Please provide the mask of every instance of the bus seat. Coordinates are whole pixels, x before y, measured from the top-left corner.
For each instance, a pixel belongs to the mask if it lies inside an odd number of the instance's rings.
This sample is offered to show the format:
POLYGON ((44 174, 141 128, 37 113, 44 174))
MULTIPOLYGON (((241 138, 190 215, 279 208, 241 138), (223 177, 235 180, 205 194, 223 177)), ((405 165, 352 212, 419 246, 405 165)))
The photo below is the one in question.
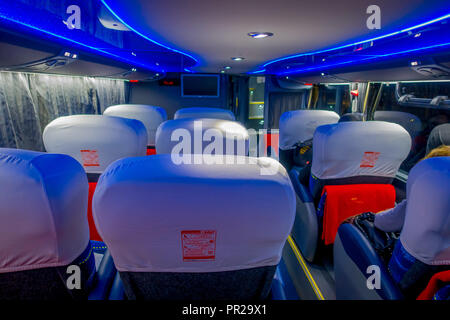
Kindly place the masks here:
POLYGON ((136 120, 116 117, 97 115, 74 115, 72 116, 60 117, 48 124, 43 133, 43 140, 47 152, 66 154, 74 158, 83 165, 89 181, 89 194, 88 217, 91 235, 91 240, 101 241, 92 218, 92 197, 94 193, 99 176, 112 162, 125 157, 146 156, 147 136, 146 130, 142 122, 136 120))
POLYGON ((1 148, 0 154, 0 300, 23 300, 36 299, 40 300, 67 299, 85 299, 95 280, 95 260, 89 237, 89 228, 86 216, 88 191, 88 184, 85 172, 79 163, 67 155, 43 153, 23 150, 1 148), (79 266, 80 270, 81 289, 69 289, 65 284, 73 272, 68 272, 71 265, 79 266))
POLYGON ((442 145, 449 145, 450 147, 450 123, 445 123, 447 124, 442 124, 435 127, 431 132, 427 140, 426 153, 427 154, 432 150, 442 145))
POLYGON ((367 298, 376 294, 383 299, 398 299, 398 295, 388 294, 394 291, 406 297, 415 298, 424 289, 433 274, 449 269, 450 263, 450 240, 448 231, 450 223, 450 164, 450 157, 436 157, 421 161, 410 172, 407 184, 407 204, 404 224, 392 256, 387 266, 378 256, 378 261, 370 242, 353 225, 343 224, 339 229, 334 248, 334 255, 337 298, 360 299, 367 298), (369 266, 378 266, 381 271, 381 289, 370 290, 366 285, 368 275, 367 271, 369 266), (416 261, 427 268, 409 272, 416 261), (408 273, 408 279, 404 282, 402 277, 408 273), (408 255, 406 260, 399 255, 408 255))
POLYGON ((421 133, 422 129, 422 123, 420 119, 415 115, 410 113, 399 111, 376 111, 374 114, 374 121, 384 121, 398 124, 407 130, 413 140, 421 133))
POLYGON ((363 121, 363 113, 346 113, 340 117, 339 122, 360 121, 363 121))
POLYGON ((427 286, 418 297, 417 300, 450 300, 450 270, 446 271, 438 272, 432 277, 427 286))
MULTIPOLYGON (((320 237, 327 244, 332 244, 338 226, 348 215, 362 213, 357 210, 386 209, 395 205, 395 190, 391 185, 400 165, 409 153, 411 142, 410 136, 401 126, 391 123, 374 121, 366 122, 358 121, 356 122, 344 122, 321 126, 316 129, 313 140, 313 157, 309 189, 302 185, 303 191, 310 196, 300 196, 293 236, 303 254, 309 261, 313 261, 320 237), (328 215, 337 213, 338 217, 328 215)), ((294 185, 302 183, 293 181, 294 185)))
POLYGON ((158 154, 169 154, 173 152, 179 154, 217 154, 226 155, 224 154, 247 156, 249 149, 249 137, 247 129, 237 122, 225 120, 204 118, 197 119, 187 118, 182 119, 170 120, 165 122, 159 126, 156 135, 156 149, 158 154))
POLYGON ((308 140, 312 139, 314 132, 318 126, 328 124, 337 123, 339 119, 339 115, 333 111, 317 110, 296 110, 292 111, 284 112, 280 118, 279 125, 279 153, 280 161, 289 172, 293 165, 297 165, 304 166, 306 162, 311 160, 311 152, 305 151, 305 154, 299 159, 306 158, 304 161, 299 161, 302 163, 295 163, 294 159, 295 157, 294 153, 299 143, 303 143, 308 140))
POLYGON ((164 108, 153 106, 148 105, 132 104, 125 104, 121 105, 117 105, 108 107, 103 113, 104 115, 122 117, 131 119, 135 119, 141 121, 145 126, 147 130, 148 141, 147 144, 147 155, 151 155, 155 154, 155 141, 156 131, 159 125, 163 122, 167 120, 167 114, 164 108))
POLYGON ((236 163, 232 165, 223 164, 205 165, 173 163, 169 154, 158 154, 152 157, 122 159, 110 166, 100 179, 94 198, 94 219, 101 235, 110 250, 121 278, 128 299, 159 299, 222 300, 263 299, 268 296, 276 267, 280 260, 283 247, 292 227, 295 211, 295 194, 286 171, 276 160, 268 158, 245 158, 242 165, 236 156, 229 156, 236 163), (276 166, 272 175, 260 174, 268 164, 276 166))
POLYGON ((234 113, 232 111, 220 108, 196 107, 192 107, 190 108, 184 108, 177 110, 174 116, 174 119, 193 118, 207 118, 234 121, 236 120, 234 113))

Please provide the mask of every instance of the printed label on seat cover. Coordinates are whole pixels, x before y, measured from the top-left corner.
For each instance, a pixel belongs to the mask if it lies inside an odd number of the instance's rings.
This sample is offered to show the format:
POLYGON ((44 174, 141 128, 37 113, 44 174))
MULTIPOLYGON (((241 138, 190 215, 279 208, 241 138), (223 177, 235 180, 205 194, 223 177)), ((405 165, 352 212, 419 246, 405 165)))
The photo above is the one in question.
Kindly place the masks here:
POLYGON ((91 167, 100 166, 99 161, 99 156, 97 150, 81 150, 80 149, 83 166, 87 167, 91 167))
POLYGON ((181 231, 181 235, 183 256, 183 261, 204 261, 215 260, 216 242, 216 236, 217 232, 214 230, 189 230, 187 231, 181 231))

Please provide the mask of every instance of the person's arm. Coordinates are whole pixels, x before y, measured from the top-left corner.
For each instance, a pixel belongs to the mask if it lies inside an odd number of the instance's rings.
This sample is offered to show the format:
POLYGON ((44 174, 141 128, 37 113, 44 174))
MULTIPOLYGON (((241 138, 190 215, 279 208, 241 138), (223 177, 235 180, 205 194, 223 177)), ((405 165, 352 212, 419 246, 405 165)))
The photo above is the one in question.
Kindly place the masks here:
POLYGON ((375 226, 379 229, 386 232, 391 232, 400 231, 403 227, 406 210, 407 203, 405 199, 394 207, 394 208, 386 210, 376 214, 374 222, 375 226))

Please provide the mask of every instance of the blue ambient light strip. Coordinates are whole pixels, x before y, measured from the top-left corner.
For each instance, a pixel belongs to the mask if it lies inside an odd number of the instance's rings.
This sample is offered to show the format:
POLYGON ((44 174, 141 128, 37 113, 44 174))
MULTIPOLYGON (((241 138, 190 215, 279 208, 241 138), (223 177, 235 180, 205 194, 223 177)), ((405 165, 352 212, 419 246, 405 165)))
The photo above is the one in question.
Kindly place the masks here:
MULTIPOLYGON (((319 54, 335 52, 344 49, 388 38, 411 32, 414 30, 419 29, 450 18, 450 13, 440 17, 417 25, 384 35, 353 43, 331 48, 322 50, 298 54, 273 60, 266 63, 260 67, 255 71, 249 72, 249 74, 254 74, 266 72, 267 68, 270 66, 281 62, 290 60, 295 61, 295 59, 307 56, 311 56, 319 54)), ((442 43, 431 46, 409 50, 403 50, 395 53, 391 53, 383 55, 375 55, 372 57, 358 60, 358 61, 369 60, 378 58, 404 54, 410 52, 414 52, 434 48, 444 47, 448 45, 448 43, 442 43)), ((298 72, 303 72, 321 69, 324 69, 345 64, 349 64, 356 61, 347 61, 334 64, 325 65, 288 71, 276 74, 290 74, 298 72)))

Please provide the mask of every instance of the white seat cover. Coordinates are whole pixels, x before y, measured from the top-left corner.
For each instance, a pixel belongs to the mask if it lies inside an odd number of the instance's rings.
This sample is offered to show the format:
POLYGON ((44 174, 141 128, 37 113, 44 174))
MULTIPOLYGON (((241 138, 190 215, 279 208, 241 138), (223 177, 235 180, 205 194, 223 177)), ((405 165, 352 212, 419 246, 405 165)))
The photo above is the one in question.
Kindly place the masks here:
POLYGON ((208 118, 235 121, 235 115, 229 110, 218 108, 196 107, 190 108, 185 108, 177 110, 174 116, 174 119, 191 118, 208 118))
POLYGON ((125 104, 123 105, 117 105, 108 107, 103 113, 104 115, 122 117, 131 119, 135 119, 141 121, 145 126, 147 130, 148 141, 147 144, 149 146, 155 146, 155 139, 156 131, 159 125, 163 122, 167 120, 167 113, 163 108, 154 106, 147 105, 133 104, 125 104))
POLYGON ((433 265, 450 265, 450 157, 437 157, 424 160, 417 164, 410 172, 407 184, 407 203, 405 219, 400 238, 402 244, 406 250, 416 258, 426 264, 433 265))
POLYGON ((210 154, 214 148, 216 154, 222 154, 239 155, 244 156, 248 154, 249 142, 249 137, 247 129, 237 122, 217 119, 198 119, 184 118, 186 119, 169 120, 160 125, 156 134, 156 150, 158 154, 178 153, 185 154, 210 154), (184 144, 185 148, 181 148, 184 144))
POLYGON ((35 269, 68 265, 80 255, 87 247, 89 240, 89 231, 86 213, 88 202, 88 184, 86 175, 80 164, 72 158, 66 155, 44 153, 13 149, 2 149, 0 151, 0 273, 14 272, 35 269))
POLYGON ((316 129, 313 140, 313 157, 311 173, 319 179, 332 179, 362 176, 395 177, 400 165, 408 156, 411 146, 411 137, 405 129, 397 124, 378 121, 360 121, 356 122, 343 122, 335 124, 321 126, 316 129))
POLYGON ((177 165, 172 162, 170 155, 157 155, 152 157, 130 158, 117 161, 101 176, 93 199, 94 218, 100 234, 109 248, 118 271, 141 272, 217 272, 276 265, 280 260, 282 249, 293 225, 295 213, 295 193, 286 171, 276 160, 265 158, 253 158, 253 164, 246 157, 245 164, 225 165, 199 165, 191 164, 177 165), (261 175, 261 170, 269 162, 277 168, 273 175, 261 175))
POLYGON ((43 133, 43 140, 47 152, 52 153, 60 153, 69 155, 81 163, 87 173, 101 173, 106 169, 108 165, 117 160, 126 157, 142 156, 146 154, 147 140, 147 135, 145 127, 141 121, 117 117, 97 115, 74 115, 72 116, 60 117, 48 124, 43 133))
POLYGON ((413 114, 405 112, 397 111, 376 111, 374 114, 374 121, 385 121, 395 123, 400 125, 406 129, 413 139, 422 131, 422 123, 420 119, 413 114))
POLYGON ((282 114, 279 123, 279 148, 282 150, 294 149, 296 144, 313 138, 313 134, 317 127, 322 125, 336 123, 339 121, 339 115, 333 111, 319 110, 297 110, 295 111, 289 111, 282 114))

